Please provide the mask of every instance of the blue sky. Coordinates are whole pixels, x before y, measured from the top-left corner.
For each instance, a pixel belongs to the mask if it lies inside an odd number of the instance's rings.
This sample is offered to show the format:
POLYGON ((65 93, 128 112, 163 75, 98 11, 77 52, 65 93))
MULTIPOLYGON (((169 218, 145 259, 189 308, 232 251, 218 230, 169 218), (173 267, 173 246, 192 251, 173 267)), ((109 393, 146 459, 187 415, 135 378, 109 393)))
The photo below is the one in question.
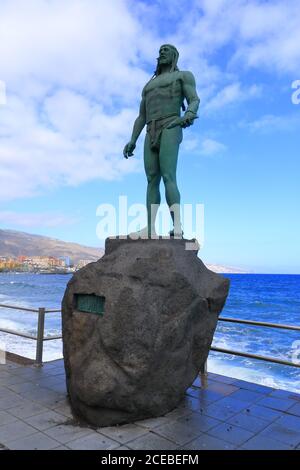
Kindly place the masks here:
POLYGON ((74 0, 22 0, 0 0, 0 80, 6 85, 6 103, 0 106, 0 227, 36 233, 93 246, 104 246, 96 235, 98 204, 108 203, 117 204, 119 195, 127 195, 130 203, 144 203, 146 184, 142 159, 142 135, 133 160, 122 159, 123 147, 130 137, 132 125, 137 113, 142 87, 153 73, 159 46, 166 42, 175 44, 180 52, 178 68, 194 72, 200 99, 199 118, 192 128, 185 130, 178 168, 178 181, 183 203, 205 204, 205 242, 200 255, 206 262, 240 267, 258 272, 300 273, 299 174, 300 170, 299 149, 300 105, 292 102, 293 82, 300 79, 300 10, 298 1, 190 0, 143 1, 139 0, 113 0, 109 2, 74 0))

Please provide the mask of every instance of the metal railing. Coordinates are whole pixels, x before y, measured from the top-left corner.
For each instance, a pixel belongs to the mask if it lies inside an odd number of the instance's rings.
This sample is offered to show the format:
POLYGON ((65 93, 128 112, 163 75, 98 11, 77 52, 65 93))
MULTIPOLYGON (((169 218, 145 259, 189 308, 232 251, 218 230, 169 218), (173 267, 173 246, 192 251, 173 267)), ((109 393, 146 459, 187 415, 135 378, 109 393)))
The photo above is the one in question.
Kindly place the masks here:
MULTIPOLYGON (((300 368, 300 362, 294 362, 276 358, 274 357, 266 356, 250 353, 228 349, 211 346, 210 350, 216 352, 238 356, 248 358, 260 360, 267 362, 290 366, 300 368)), ((300 331, 300 326, 289 325, 277 323, 265 322, 248 320, 231 318, 225 317, 220 317, 218 321, 239 324, 244 324, 253 326, 257 326, 270 328, 274 328, 287 330, 300 331)), ((201 370, 201 375, 207 375, 207 360, 201 370)))
MULTIPOLYGON (((46 309, 42 307, 38 309, 33 309, 22 307, 0 304, 0 308, 4 308, 36 313, 38 314, 37 336, 35 336, 8 329, 0 328, 0 332, 2 332, 15 335, 36 341, 36 352, 35 365, 42 366, 43 362, 43 347, 44 341, 46 341, 62 339, 62 335, 56 336, 53 335, 45 337, 44 334, 45 314, 50 313, 58 313, 62 311, 59 309, 46 309)), ((277 358, 239 351, 211 346, 210 350, 216 352, 248 358, 256 359, 268 362, 300 368, 300 362, 293 362, 277 358)), ((224 317, 220 317, 219 322, 226 322, 238 324, 244 324, 254 326, 283 329, 287 330, 300 331, 300 326, 288 325, 284 324, 256 321, 224 317)), ((201 369, 200 373, 204 376, 207 372, 207 361, 201 369)))
POLYGON ((61 339, 63 337, 61 335, 57 336, 53 335, 44 337, 45 323, 45 314, 50 313, 57 313, 62 311, 60 310, 50 309, 46 309, 43 307, 36 309, 22 307, 3 304, 0 304, 0 308, 12 309, 26 312, 37 313, 38 315, 37 333, 36 336, 9 329, 0 328, 0 332, 1 332, 18 336, 36 341, 36 355, 34 364, 37 366, 43 366, 43 349, 44 341, 48 341, 61 339))

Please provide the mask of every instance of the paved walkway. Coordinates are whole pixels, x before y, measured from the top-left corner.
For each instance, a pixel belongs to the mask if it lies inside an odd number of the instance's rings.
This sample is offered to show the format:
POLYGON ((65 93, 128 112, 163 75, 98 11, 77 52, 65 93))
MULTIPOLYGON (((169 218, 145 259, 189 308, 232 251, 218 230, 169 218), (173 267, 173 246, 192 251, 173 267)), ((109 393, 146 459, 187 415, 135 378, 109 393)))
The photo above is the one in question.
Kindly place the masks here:
POLYGON ((188 450, 219 449, 300 449, 300 394, 278 390, 210 373, 208 374, 207 388, 201 388, 199 379, 197 379, 178 408, 163 417, 139 421, 134 424, 95 429, 81 426, 73 420, 66 396, 63 360, 47 363, 41 370, 32 366, 20 366, 11 362, 0 366, 0 449, 99 449, 188 450))

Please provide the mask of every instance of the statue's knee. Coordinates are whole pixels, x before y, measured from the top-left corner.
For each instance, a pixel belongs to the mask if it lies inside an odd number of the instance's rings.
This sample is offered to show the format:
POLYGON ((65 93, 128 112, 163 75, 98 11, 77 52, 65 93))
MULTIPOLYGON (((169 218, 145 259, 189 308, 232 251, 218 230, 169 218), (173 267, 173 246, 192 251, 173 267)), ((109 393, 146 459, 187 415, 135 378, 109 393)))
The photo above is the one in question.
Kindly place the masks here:
POLYGON ((175 181, 171 174, 165 173, 167 174, 163 174, 163 180, 165 185, 172 183, 176 182, 175 181))
POLYGON ((148 184, 159 184, 160 180, 160 176, 156 174, 148 174, 147 177, 148 184))

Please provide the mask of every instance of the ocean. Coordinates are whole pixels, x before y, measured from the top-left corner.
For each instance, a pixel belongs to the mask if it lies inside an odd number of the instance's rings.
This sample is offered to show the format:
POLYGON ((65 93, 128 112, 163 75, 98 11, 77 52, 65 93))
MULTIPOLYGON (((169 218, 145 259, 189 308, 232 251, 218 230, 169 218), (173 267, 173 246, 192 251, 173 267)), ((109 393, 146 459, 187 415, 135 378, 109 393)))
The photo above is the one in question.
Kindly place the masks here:
MULTIPOLYGON (((294 325, 300 325, 300 275, 227 274, 223 275, 231 280, 230 292, 221 316, 294 325)), ((300 361, 300 332, 219 322, 212 345, 218 347, 242 351, 289 360, 300 361)), ((0 273, 0 303, 37 308, 59 309, 66 285, 72 275, 54 275, 18 273, 0 273)), ((300 369, 215 352, 211 352, 208 361, 208 371, 277 388, 300 392, 300 369)), ((37 314, 0 308, 0 328, 12 329, 36 335, 37 314)), ((5 350, 31 358, 35 358, 35 341, 0 332, 0 350, 5 350)), ((45 341, 44 360, 49 361, 63 357, 61 340, 45 341)), ((59 335, 61 331, 61 321, 59 312, 46 314, 45 335, 59 335)))

